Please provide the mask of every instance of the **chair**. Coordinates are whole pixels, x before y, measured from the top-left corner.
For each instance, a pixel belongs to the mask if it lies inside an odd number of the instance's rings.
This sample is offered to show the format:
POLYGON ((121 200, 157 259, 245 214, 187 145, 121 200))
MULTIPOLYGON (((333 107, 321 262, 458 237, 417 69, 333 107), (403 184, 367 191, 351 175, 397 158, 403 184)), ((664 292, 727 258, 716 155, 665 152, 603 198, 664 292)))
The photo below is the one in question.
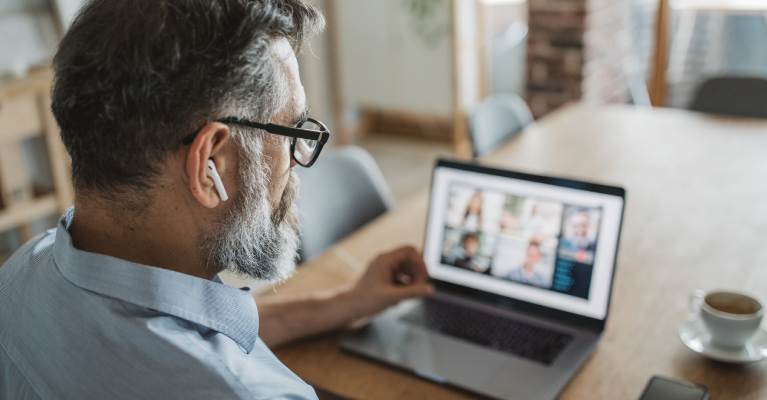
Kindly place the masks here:
POLYGON ((692 103, 691 110, 709 113, 744 117, 767 118, 767 79, 759 78, 728 76, 723 76, 710 79, 701 85, 692 103))
POLYGON ((501 144, 515 136, 526 126, 533 122, 533 117, 529 108, 522 98, 515 94, 496 94, 489 97, 473 110, 469 121, 471 137, 475 157, 489 153, 501 144))
POLYGON ((394 203, 389 189, 380 170, 371 155, 361 148, 354 146, 348 146, 321 155, 315 164, 310 168, 299 168, 298 173, 301 183, 297 204, 302 226, 301 260, 305 261, 310 259, 371 220, 393 208, 394 203))

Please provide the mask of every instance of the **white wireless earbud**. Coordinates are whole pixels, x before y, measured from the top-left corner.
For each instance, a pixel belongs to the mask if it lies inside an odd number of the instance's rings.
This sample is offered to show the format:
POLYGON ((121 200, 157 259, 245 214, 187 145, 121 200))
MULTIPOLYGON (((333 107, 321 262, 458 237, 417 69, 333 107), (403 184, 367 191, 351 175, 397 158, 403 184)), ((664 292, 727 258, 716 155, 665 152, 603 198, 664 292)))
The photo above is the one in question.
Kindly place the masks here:
POLYGON ((215 187, 222 201, 228 201, 228 196, 218 173, 214 162, 212 159, 208 159, 207 164, 206 175, 211 178, 214 182, 215 187))

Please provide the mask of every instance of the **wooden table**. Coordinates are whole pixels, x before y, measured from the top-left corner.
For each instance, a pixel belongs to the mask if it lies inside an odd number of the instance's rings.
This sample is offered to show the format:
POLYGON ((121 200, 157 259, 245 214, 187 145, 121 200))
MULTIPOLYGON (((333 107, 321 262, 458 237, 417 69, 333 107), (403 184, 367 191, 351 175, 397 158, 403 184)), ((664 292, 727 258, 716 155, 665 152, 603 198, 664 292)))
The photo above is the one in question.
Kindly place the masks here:
MULTIPOLYGON (((767 298, 767 121, 716 117, 677 110, 663 109, 639 111, 626 106, 594 107, 572 104, 548 116, 483 161, 488 165, 620 185, 627 189, 627 202, 611 307, 605 334, 588 362, 561 394, 560 399, 636 399, 651 376, 657 373, 703 384, 710 388, 712 399, 767 399, 767 362, 734 366, 710 361, 688 350, 678 338, 677 329, 688 314, 687 295, 696 288, 709 289, 721 287, 745 289, 767 298)), ((292 370, 311 384, 354 399, 457 399, 469 396, 339 351, 338 344, 344 333, 334 333, 281 348, 274 353, 292 370)), ((277 289, 281 294, 328 288, 356 279, 363 267, 378 253, 406 243, 422 246, 428 195, 426 189, 409 203, 372 223, 301 268, 294 277, 277 289)))

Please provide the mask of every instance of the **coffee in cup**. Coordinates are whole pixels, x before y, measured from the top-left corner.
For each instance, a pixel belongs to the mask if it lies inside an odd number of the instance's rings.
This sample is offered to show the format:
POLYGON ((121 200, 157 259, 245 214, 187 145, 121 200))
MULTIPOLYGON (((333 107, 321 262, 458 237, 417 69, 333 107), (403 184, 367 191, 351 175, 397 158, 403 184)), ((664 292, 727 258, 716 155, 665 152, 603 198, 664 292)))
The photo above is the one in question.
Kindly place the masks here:
POLYGON ((724 290, 716 290, 707 293, 701 290, 696 290, 690 296, 689 301, 691 310, 700 316, 711 335, 711 341, 721 346, 732 347, 741 347, 756 333, 760 326, 764 312, 761 302, 753 296, 740 292, 724 290))

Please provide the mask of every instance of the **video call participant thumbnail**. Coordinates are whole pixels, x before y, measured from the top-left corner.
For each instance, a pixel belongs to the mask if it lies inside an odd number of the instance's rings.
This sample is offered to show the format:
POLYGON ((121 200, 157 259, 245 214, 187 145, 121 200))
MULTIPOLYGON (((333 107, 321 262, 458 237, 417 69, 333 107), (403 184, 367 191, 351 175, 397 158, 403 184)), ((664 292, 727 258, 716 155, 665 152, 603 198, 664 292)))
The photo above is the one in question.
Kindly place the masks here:
POLYGON ((472 233, 468 233, 463 236, 461 244, 465 256, 455 261, 455 266, 461 268, 467 269, 476 272, 483 273, 487 271, 488 267, 479 264, 475 259, 478 253, 480 246, 479 235, 472 233))
POLYGON ((513 281, 539 287, 548 288, 551 284, 546 281, 540 273, 535 270, 542 257, 542 253, 539 241, 531 240, 528 245, 522 265, 516 268, 509 273, 506 278, 513 281))

